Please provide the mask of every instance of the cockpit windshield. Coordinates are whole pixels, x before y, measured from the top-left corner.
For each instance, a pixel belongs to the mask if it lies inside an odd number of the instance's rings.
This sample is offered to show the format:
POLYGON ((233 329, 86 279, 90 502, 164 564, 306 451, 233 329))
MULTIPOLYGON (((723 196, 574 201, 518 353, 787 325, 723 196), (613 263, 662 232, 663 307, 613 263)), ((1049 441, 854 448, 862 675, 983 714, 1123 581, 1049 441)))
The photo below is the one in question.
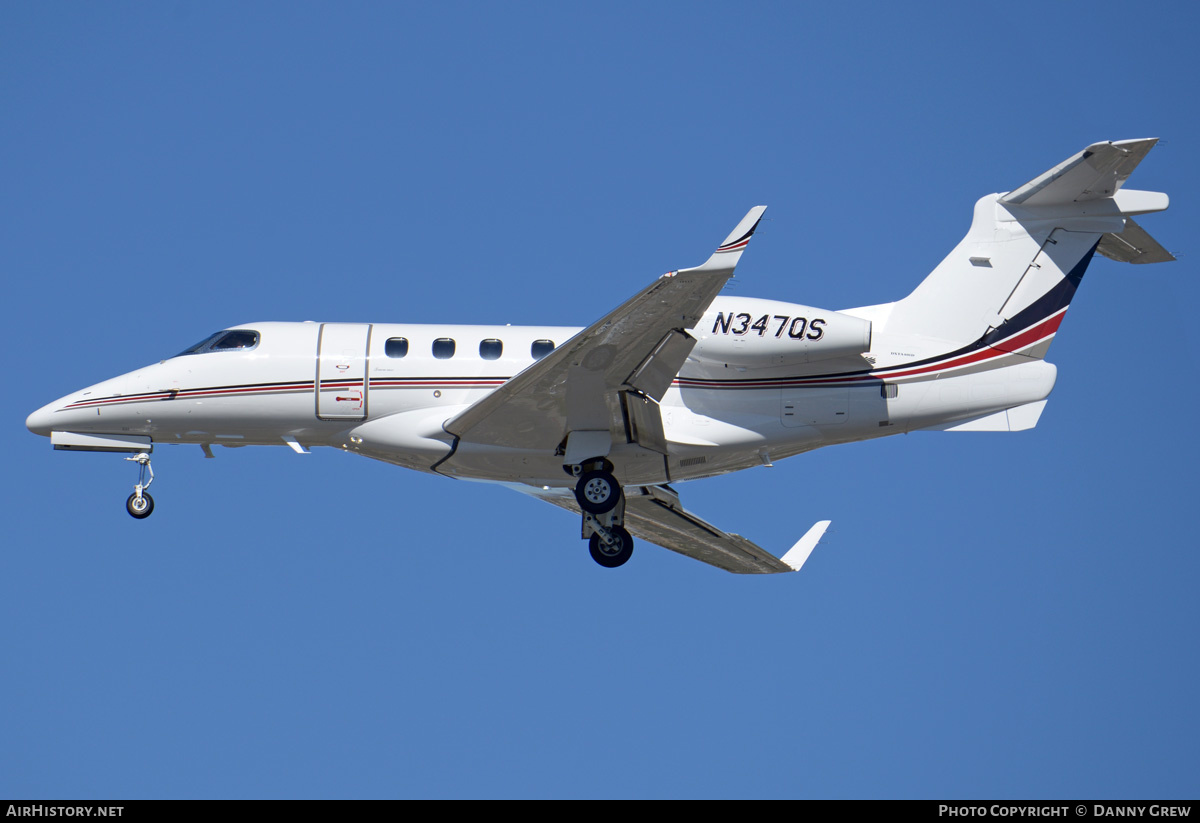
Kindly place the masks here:
POLYGON ((255 348, 258 344, 260 337, 258 331, 246 330, 223 330, 208 337, 199 343, 181 352, 177 356, 197 354, 220 351, 246 350, 255 348))

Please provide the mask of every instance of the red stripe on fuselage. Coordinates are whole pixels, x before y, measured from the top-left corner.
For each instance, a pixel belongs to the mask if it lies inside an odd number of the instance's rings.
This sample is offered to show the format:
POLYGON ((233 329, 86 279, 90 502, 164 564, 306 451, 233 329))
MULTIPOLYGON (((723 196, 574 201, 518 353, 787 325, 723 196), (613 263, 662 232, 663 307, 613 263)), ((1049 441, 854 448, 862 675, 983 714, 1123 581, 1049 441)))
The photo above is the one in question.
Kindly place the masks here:
POLYGON ((840 385, 859 382, 876 382, 883 379, 914 376, 955 369, 1018 352, 1054 335, 1061 323, 1066 307, 1027 330, 990 346, 985 346, 969 353, 916 368, 893 366, 867 373, 842 376, 823 376, 732 381, 710 381, 684 378, 674 380, 675 385, 686 388, 722 388, 759 389, 824 385, 840 385))
MULTIPOLYGON (((1041 322, 1004 340, 962 355, 916 368, 895 366, 860 374, 841 376, 819 376, 730 381, 677 378, 672 382, 676 387, 707 389, 767 389, 824 385, 841 385, 860 382, 874 382, 884 379, 915 376, 956 369, 1019 352, 1054 335, 1059 327, 1066 311, 1065 307, 1041 322)), ((68 405, 64 409, 77 409, 109 405, 165 401, 170 399, 307 392, 313 391, 314 383, 300 381, 292 383, 170 390, 79 401, 68 405)), ((367 386, 374 389, 417 388, 493 388, 505 384, 509 377, 463 378, 442 377, 438 378, 381 378, 322 381, 319 388, 323 391, 367 386)))

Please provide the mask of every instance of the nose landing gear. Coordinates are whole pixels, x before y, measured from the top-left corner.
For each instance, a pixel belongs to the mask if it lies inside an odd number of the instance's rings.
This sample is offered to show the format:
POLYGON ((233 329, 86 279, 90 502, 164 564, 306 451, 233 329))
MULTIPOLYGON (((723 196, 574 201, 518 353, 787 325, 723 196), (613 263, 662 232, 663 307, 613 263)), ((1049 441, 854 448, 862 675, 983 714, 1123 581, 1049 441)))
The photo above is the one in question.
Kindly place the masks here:
POLYGON ((144 452, 131 457, 123 458, 128 461, 133 461, 139 464, 139 480, 126 502, 126 509, 131 516, 137 519, 143 519, 147 517, 154 511, 154 500, 146 491, 153 481, 154 475, 150 462, 150 456, 144 452))

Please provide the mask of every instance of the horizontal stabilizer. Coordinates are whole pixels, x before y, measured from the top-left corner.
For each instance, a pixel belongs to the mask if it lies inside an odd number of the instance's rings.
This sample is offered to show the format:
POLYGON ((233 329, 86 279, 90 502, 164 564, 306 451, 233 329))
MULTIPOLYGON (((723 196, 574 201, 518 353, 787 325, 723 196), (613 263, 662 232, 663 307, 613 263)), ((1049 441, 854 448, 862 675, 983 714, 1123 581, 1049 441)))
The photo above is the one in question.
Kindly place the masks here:
POLYGON ((1142 264, 1173 261, 1177 259, 1156 241, 1136 222, 1130 217, 1125 217, 1125 229, 1119 234, 1107 233, 1101 238, 1097 251, 1104 256, 1117 261, 1142 264))
POLYGON ((1157 137, 1092 144, 1074 156, 1000 198, 1000 203, 1029 206, 1048 206, 1113 197, 1148 152, 1158 141, 1157 137))

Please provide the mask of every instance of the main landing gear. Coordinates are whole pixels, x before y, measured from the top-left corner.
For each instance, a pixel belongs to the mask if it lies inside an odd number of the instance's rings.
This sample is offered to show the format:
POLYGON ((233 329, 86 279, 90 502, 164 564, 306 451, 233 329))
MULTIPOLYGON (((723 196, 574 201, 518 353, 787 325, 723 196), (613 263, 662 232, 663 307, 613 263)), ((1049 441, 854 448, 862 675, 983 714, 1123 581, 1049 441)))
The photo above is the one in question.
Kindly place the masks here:
POLYGON ((633 539, 624 526, 625 498, 620 484, 613 474, 613 465, 605 458, 594 458, 566 468, 578 478, 575 489, 576 500, 583 513, 582 538, 589 540, 590 554, 597 563, 608 568, 618 567, 628 561, 633 551, 633 539))
POLYGON ((126 509, 131 516, 137 519, 143 519, 149 516, 154 510, 154 500, 146 491, 153 481, 154 475, 150 462, 150 456, 144 452, 124 459, 138 463, 139 467, 139 480, 126 502, 126 509))

